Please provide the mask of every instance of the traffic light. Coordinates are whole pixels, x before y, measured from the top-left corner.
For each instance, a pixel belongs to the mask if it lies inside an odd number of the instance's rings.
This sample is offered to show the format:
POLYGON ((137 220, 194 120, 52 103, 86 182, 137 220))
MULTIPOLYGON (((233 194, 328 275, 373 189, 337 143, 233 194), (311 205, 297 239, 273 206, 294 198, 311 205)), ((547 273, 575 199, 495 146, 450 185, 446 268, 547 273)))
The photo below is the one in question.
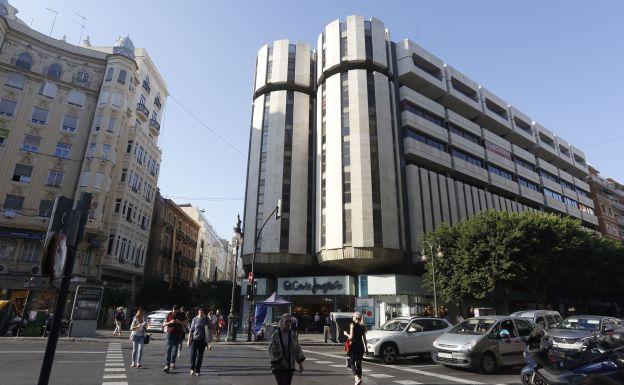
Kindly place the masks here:
POLYGON ((256 295, 257 293, 257 281, 254 280, 253 285, 252 284, 248 284, 246 287, 246 299, 251 301, 256 295))

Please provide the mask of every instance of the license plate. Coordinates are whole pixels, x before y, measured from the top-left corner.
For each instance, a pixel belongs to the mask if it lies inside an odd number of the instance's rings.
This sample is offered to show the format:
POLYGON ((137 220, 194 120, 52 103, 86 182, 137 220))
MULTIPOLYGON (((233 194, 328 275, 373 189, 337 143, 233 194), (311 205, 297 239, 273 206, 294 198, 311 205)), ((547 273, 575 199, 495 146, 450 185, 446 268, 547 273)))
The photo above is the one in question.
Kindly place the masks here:
POLYGON ((557 348, 566 349, 575 349, 577 348, 575 344, 559 343, 553 343, 553 346, 557 348))
POLYGON ((438 352, 438 357, 443 358, 452 359, 453 357, 452 353, 450 353, 438 352))

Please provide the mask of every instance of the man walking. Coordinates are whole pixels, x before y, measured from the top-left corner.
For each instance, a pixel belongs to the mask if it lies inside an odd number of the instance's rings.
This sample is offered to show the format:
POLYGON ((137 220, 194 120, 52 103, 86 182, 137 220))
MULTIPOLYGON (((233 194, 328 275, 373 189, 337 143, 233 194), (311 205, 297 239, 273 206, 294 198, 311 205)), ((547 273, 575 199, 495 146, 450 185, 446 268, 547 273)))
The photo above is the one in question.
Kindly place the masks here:
POLYGON ((293 319, 290 314, 285 314, 280 318, 279 326, 272 334, 269 345, 269 349, 271 369, 276 379, 277 385, 291 385, 293 374, 295 370, 295 364, 298 364, 300 373, 303 373, 303 363, 305 359, 303 352, 299 344, 297 335, 291 329, 293 319))
POLYGON ((167 316, 163 325, 166 329, 166 364, 164 370, 165 373, 169 373, 171 369, 175 369, 175 364, 177 356, 177 350, 181 340, 184 336, 183 329, 186 323, 186 317, 180 313, 178 305, 174 305, 173 309, 167 316))
POLYGON ((123 323, 125 319, 125 315, 122 307, 118 307, 116 310, 115 317, 115 328, 112 336, 116 335, 121 336, 123 325, 123 323))
POLYGON ((224 317, 223 316, 219 308, 216 311, 216 341, 219 342, 221 336, 222 330, 225 325, 224 317))

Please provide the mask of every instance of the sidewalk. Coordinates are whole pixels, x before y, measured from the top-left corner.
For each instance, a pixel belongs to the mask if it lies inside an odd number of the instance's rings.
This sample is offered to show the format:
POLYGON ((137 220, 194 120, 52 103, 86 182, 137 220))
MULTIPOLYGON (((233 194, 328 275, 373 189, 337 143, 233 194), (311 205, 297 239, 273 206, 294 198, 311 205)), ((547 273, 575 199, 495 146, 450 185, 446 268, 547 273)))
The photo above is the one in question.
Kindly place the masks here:
MULTIPOLYGON (((73 342, 101 342, 108 343, 112 340, 128 340, 130 333, 126 330, 121 337, 112 335, 112 330, 106 329, 97 329, 94 337, 60 337, 58 341, 73 342)), ((301 346, 341 346, 342 344, 330 342, 324 343, 324 337, 322 333, 299 333, 299 340, 301 346)), ((268 341, 254 342, 246 342, 247 338, 247 334, 238 333, 236 342, 225 342, 226 338, 226 334, 222 334, 220 342, 214 342, 215 344, 234 345, 263 345, 268 343, 268 341)), ((18 341, 42 341, 47 340, 47 337, 10 337, 0 337, 1 340, 18 341)), ((150 333, 154 341, 164 340, 164 333, 150 333)))

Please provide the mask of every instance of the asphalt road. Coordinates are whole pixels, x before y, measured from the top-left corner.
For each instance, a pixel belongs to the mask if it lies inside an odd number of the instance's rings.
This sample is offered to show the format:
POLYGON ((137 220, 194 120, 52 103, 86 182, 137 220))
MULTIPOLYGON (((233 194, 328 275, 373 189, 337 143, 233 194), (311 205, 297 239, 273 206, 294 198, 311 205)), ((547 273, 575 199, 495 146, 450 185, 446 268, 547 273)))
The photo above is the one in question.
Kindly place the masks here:
MULTIPOLYGON (((118 385, 205 384, 268 385, 276 383, 270 371, 266 345, 232 345, 216 344, 211 351, 206 351, 201 377, 189 377, 189 351, 185 346, 175 368, 169 375, 162 372, 164 365, 164 343, 160 335, 145 348, 141 368, 131 368, 131 343, 125 338, 103 340, 99 342, 59 341, 50 383, 56 385, 118 385)), ((364 361, 363 383, 378 385, 409 385, 426 384, 439 385, 476 384, 519 384, 519 368, 511 369, 489 376, 435 365, 427 358, 402 359, 397 365, 388 366, 372 361, 364 361)), ((29 385, 36 384, 45 347, 45 341, 16 341, 8 339, 0 339, 0 384, 29 385)), ((340 347, 320 346, 303 347, 306 358, 304 374, 295 374, 293 385, 324 385, 353 384, 353 378, 346 364, 340 347)))

